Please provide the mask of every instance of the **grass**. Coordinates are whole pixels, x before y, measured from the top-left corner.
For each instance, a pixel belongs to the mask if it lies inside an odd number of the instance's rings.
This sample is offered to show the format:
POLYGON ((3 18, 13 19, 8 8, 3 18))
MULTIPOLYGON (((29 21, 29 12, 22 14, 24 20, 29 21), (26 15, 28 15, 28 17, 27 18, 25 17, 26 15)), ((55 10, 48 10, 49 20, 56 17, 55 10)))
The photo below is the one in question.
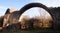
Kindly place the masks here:
POLYGON ((60 33, 60 30, 56 30, 50 29, 34 29, 28 30, 24 30, 18 29, 20 30, 12 31, 13 30, 7 31, 9 30, 4 31, 0 31, 0 33, 58 33, 59 32, 60 33))
POLYGON ((0 33, 60 33, 60 30, 55 30, 57 29, 53 30, 55 29, 46 28, 42 29, 44 28, 39 28, 31 29, 27 30, 29 29, 22 30, 19 28, 19 24, 15 25, 14 27, 14 25, 6 27, 5 26, 1 32, 0 30, 0 33))

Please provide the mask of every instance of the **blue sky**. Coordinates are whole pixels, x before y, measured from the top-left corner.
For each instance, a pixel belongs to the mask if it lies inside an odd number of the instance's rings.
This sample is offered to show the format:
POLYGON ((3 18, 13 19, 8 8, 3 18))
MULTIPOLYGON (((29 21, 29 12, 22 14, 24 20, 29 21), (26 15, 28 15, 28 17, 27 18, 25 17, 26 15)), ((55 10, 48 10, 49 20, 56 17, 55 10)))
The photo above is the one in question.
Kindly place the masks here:
MULTIPOLYGON (((7 8, 15 8, 17 10, 21 9, 23 6, 29 3, 34 2, 38 2, 43 4, 47 6, 48 7, 56 7, 60 6, 59 2, 60 4, 60 0, 0 0, 0 16, 4 15, 4 13, 5 13, 7 8)), ((36 11, 34 14, 36 15, 39 14, 38 12, 37 14, 35 13, 39 10, 37 9, 33 9, 29 11, 32 11, 30 13, 36 11), (34 10, 35 11, 33 11, 33 10, 34 10)), ((32 15, 34 13, 30 14, 32 15)))

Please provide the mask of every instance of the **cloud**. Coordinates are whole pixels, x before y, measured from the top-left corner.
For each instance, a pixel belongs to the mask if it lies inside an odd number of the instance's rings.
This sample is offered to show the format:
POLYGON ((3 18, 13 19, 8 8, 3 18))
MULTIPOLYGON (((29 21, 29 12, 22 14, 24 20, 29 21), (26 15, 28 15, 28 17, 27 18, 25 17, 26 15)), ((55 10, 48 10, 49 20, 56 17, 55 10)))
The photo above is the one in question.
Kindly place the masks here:
POLYGON ((56 7, 60 6, 60 0, 31 0, 31 2, 36 2, 41 3, 47 6, 48 7, 56 7))
POLYGON ((0 9, 7 9, 9 7, 1 6, 0 5, 0 9))
POLYGON ((1 6, 0 7, 0 16, 5 15, 3 14, 7 11, 5 10, 9 7, 1 6))

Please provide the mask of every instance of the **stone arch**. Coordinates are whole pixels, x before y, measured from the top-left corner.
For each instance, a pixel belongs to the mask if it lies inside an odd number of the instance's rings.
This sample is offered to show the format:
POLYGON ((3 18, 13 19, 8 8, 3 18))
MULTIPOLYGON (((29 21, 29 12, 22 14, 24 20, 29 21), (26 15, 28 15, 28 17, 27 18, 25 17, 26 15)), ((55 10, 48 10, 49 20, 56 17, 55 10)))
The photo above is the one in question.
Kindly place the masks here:
POLYGON ((19 10, 20 12, 20 16, 27 10, 34 7, 39 7, 45 9, 51 16, 53 21, 54 19, 53 15, 50 9, 44 5, 40 3, 30 3, 26 5, 19 10))
POLYGON ((44 9, 52 16, 52 20, 53 18, 54 20, 53 15, 50 9, 44 5, 40 3, 30 3, 26 5, 19 10, 20 12, 20 16, 27 10, 34 7, 39 7, 44 9))

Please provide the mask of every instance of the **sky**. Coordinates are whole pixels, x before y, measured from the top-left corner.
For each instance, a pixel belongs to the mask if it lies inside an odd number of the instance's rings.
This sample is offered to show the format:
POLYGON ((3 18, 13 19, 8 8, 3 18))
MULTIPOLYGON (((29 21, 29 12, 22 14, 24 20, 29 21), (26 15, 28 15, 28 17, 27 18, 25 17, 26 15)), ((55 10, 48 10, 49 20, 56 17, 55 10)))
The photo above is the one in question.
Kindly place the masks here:
MULTIPOLYGON (((38 3, 41 3, 47 6, 47 7, 59 7, 60 5, 59 3, 60 3, 60 0, 0 0, 0 16, 4 15, 6 11, 7 8, 15 8, 17 10, 21 9, 23 6, 27 4, 32 3, 32 2, 38 2, 38 3)), ((38 8, 33 8, 34 9, 28 10, 30 12, 29 15, 35 16, 34 15, 38 15, 39 13, 38 12, 39 11, 38 8), (33 13, 32 12, 34 12, 34 15, 32 15, 33 13), (36 12, 37 12, 37 13, 36 12)), ((27 14, 27 13, 26 14, 27 14)))

